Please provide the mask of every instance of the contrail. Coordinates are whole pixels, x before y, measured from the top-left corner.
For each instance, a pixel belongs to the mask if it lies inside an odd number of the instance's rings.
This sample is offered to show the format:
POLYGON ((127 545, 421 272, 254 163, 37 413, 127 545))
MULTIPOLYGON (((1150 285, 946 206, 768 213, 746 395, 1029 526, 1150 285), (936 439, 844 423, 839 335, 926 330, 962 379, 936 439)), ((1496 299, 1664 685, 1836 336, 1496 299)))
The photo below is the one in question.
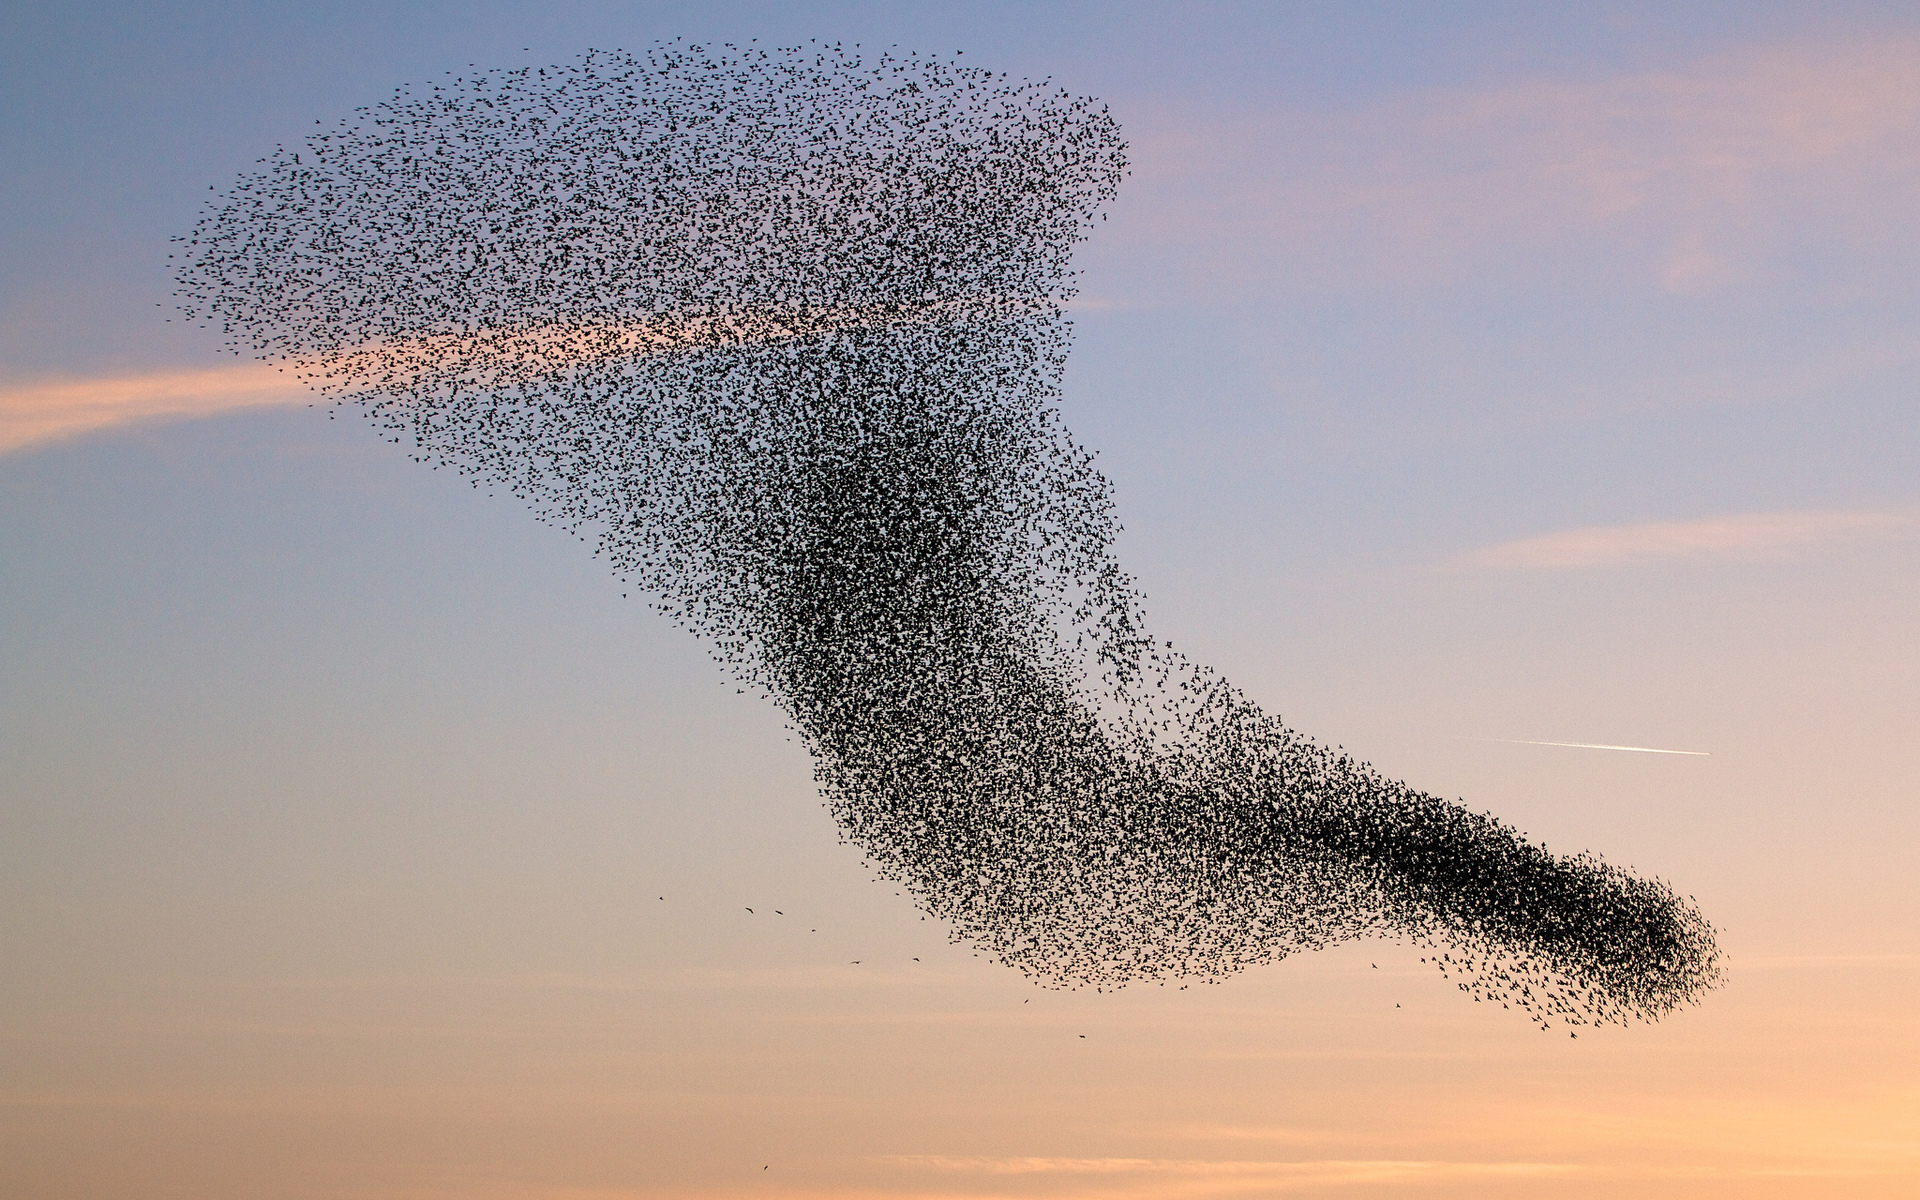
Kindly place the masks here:
POLYGON ((1653 748, 1621 745, 1494 738, 1467 738, 1466 740, 1503 743, 1574 748, 1585 748, 1618 751, 1693 756, 1711 756, 1710 752, 1653 748))

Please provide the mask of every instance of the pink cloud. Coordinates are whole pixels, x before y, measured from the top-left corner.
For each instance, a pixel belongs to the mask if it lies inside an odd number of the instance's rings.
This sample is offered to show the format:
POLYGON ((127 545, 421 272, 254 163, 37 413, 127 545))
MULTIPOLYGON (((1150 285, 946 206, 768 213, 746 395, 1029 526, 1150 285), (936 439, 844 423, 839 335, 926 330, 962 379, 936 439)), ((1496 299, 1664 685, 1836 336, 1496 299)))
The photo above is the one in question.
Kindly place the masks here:
POLYGON ((1657 559, 1758 559, 1777 558, 1843 540, 1899 535, 1920 525, 1912 515, 1880 512, 1786 512, 1733 515, 1693 521, 1579 528, 1501 543, 1462 554, 1451 564, 1456 568, 1506 570, 1557 570, 1599 568, 1657 559))
POLYGON ((1447 279, 1469 269, 1538 270, 1542 255, 1590 253, 1651 287, 1696 292, 1766 275, 1783 250, 1813 239, 1863 252, 1862 268, 1920 256, 1920 234, 1910 217, 1920 199, 1920 38, 1869 43, 1779 46, 1701 60, 1686 70, 1588 81, 1544 80, 1485 89, 1407 93, 1356 111, 1328 114, 1277 112, 1226 115, 1174 111, 1134 122, 1135 177, 1122 203, 1112 252, 1162 252, 1167 279, 1198 286, 1255 285, 1269 277, 1287 286, 1393 285, 1447 279))

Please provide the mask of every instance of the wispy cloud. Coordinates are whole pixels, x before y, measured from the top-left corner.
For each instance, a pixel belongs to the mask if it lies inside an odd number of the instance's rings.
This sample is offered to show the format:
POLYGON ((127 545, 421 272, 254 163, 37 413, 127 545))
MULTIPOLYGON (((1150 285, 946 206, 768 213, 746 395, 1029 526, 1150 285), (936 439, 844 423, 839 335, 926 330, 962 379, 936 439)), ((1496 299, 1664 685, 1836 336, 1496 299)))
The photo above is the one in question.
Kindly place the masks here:
POLYGON ((133 421, 205 417, 240 408, 311 403, 316 394, 291 374, 264 363, 244 363, 220 368, 38 384, 0 390, 0 454, 133 421))
POLYGON ((1173 1136, 1197 1140, 1248 1141, 1295 1145, 1351 1143, 1370 1139, 1354 1132, 1328 1129, 1285 1126, 1188 1125, 1169 1131, 1173 1136))
POLYGON ((1874 954, 1783 955, 1743 958, 1740 962, 1740 969, 1792 969, 1805 968, 1824 970, 1846 967, 1863 968, 1920 968, 1920 953, 1880 953, 1874 954))
POLYGON ((478 333, 404 336, 282 367, 259 361, 220 368, 48 383, 0 389, 0 453, 135 421, 205 417, 240 408, 315 402, 316 398, 379 388, 387 378, 458 380, 468 388, 512 387, 580 363, 604 362, 682 350, 791 339, 830 330, 953 320, 1025 301, 964 297, 920 304, 808 309, 786 306, 742 307, 730 313, 667 315, 640 322, 557 322, 520 324, 478 333))
POLYGON ((991 1157, 918 1155, 883 1158, 887 1164, 939 1172, 994 1176, 1101 1177, 1117 1182, 1151 1184, 1156 1195, 1201 1195, 1242 1190, 1250 1186, 1265 1188, 1361 1183, 1405 1183, 1494 1178, 1518 1178, 1567 1175, 1583 1170, 1572 1164, 1528 1162, 1474 1162, 1427 1160, 1365 1160, 1268 1161, 1094 1157, 991 1157))
POLYGON ((1731 515, 1690 521, 1585 527, 1500 543, 1457 555, 1448 565, 1456 569, 1505 570, 1580 570, 1665 559, 1776 559, 1824 545, 1853 540, 1897 536, 1920 527, 1914 514, 1891 512, 1782 512, 1731 515))
POLYGON ((1580 255, 1656 290, 1697 294, 1784 269, 1796 250, 1818 245, 1823 274, 1872 272, 1897 281, 1920 247, 1911 215, 1920 190, 1920 37, 1777 45, 1702 59, 1683 69, 1588 80, 1543 79, 1491 87, 1413 91, 1346 112, 1167 113, 1135 122, 1135 175, 1115 232, 1137 251, 1163 245, 1170 253, 1156 287, 1188 282, 1207 292, 1277 280, 1287 288, 1422 283, 1489 267, 1535 274, 1567 255, 1580 255))

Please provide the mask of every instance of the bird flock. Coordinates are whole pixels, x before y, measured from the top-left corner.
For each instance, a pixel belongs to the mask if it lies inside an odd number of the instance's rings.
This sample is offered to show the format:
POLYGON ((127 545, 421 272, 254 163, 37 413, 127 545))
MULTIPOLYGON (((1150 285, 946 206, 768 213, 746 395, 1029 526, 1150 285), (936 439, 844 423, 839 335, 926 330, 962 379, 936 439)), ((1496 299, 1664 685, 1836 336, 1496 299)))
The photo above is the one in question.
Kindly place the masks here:
POLYGON ((1145 629, 1140 591, 1116 562, 1113 490, 1056 414, 1070 337, 1071 259, 1127 171, 1118 124, 1095 100, 940 58, 819 43, 785 48, 664 43, 641 52, 591 52, 564 66, 463 72, 378 102, 275 152, 215 199, 176 253, 179 306, 242 352, 281 364, 427 461, 521 496, 539 518, 575 532, 740 679, 778 704, 811 753, 826 805, 844 837, 958 939, 1052 987, 1220 979, 1248 967, 1367 935, 1411 942, 1469 992, 1548 1024, 1657 1019, 1717 981, 1715 932, 1688 897, 1591 855, 1557 856, 1491 817, 1418 791, 1295 731, 1145 629))

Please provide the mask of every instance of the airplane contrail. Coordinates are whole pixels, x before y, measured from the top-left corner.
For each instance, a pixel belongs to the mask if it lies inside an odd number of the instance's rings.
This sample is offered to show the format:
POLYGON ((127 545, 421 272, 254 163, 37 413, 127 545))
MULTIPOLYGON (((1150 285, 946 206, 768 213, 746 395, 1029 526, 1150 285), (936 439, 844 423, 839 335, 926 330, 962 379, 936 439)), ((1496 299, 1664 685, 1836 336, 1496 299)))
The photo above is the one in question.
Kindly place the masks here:
POLYGON ((1492 738, 1468 738, 1467 740, 1476 740, 1490 742, 1574 748, 1585 748, 1620 751, 1692 756, 1712 756, 1709 752, 1640 747, 1619 745, 1492 738))

